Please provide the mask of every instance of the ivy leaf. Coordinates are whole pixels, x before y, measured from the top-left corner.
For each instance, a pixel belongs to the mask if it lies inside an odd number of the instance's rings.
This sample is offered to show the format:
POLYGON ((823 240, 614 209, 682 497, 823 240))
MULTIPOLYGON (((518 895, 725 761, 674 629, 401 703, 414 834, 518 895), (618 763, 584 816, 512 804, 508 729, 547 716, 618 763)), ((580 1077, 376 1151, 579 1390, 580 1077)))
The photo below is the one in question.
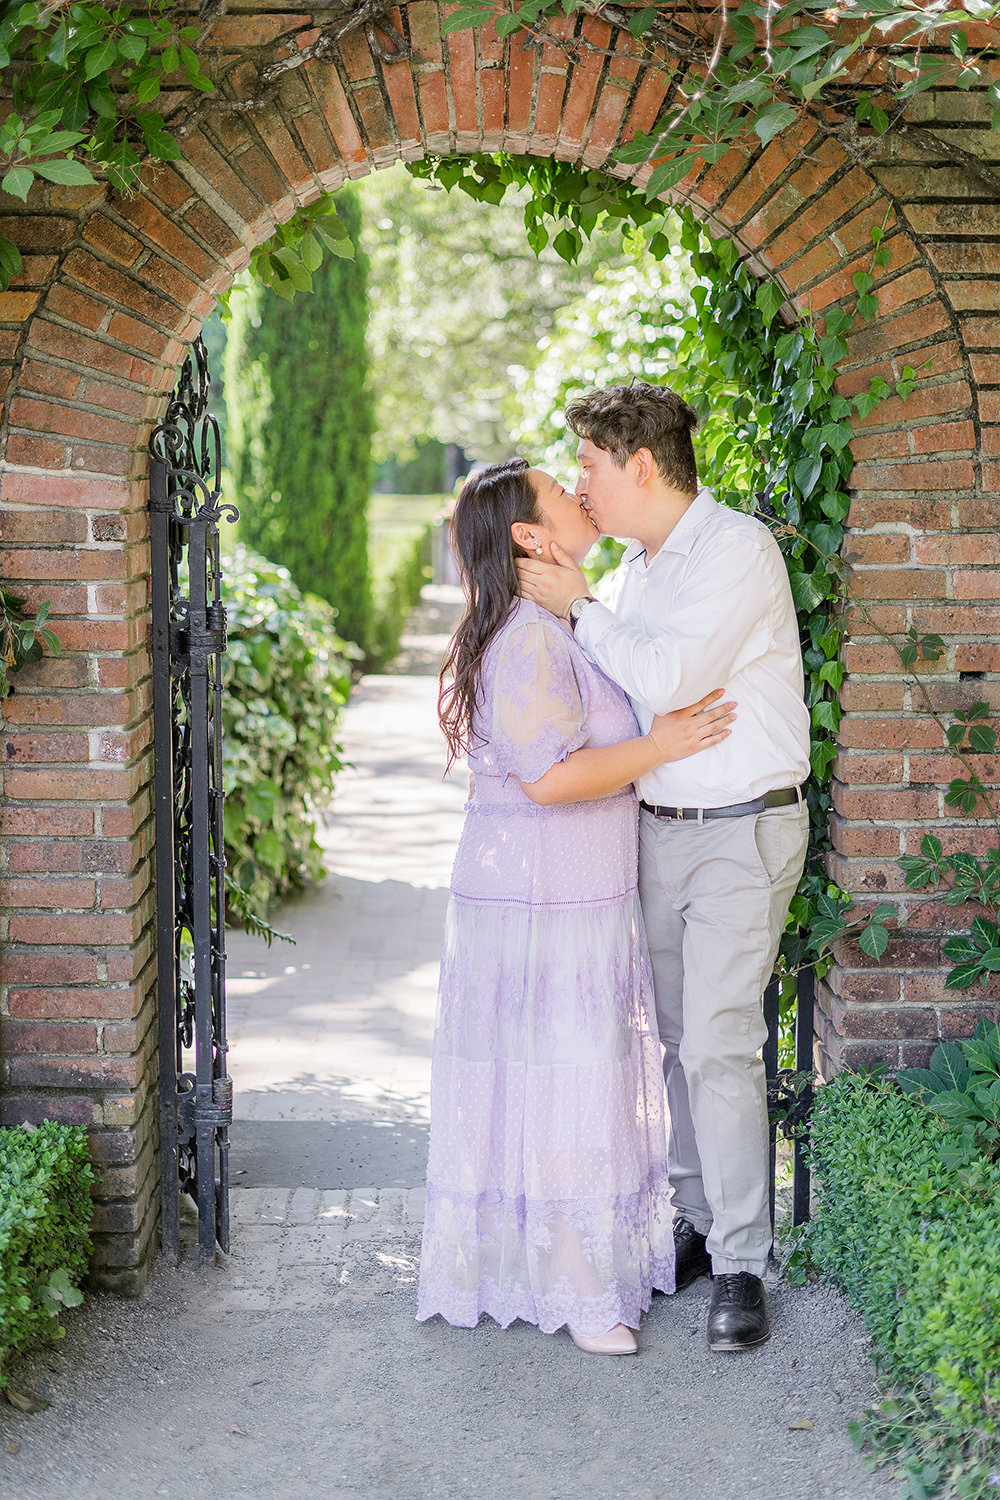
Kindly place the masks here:
POLYGON ((769 105, 756 116, 753 123, 753 131, 765 146, 777 135, 793 123, 798 117, 798 111, 788 103, 776 101, 769 105))
POLYGON ((755 294, 755 304, 761 312, 765 322, 770 323, 778 313, 785 300, 785 295, 780 286, 774 280, 765 280, 760 283, 755 294))

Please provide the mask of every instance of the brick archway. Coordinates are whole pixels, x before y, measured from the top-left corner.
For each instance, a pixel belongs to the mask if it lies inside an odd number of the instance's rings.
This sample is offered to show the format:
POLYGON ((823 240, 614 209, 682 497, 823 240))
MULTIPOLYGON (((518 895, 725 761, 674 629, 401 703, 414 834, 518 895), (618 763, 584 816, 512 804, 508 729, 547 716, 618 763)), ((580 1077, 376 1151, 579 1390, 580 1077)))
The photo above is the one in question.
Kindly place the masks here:
MULTIPOLYGON (((149 170, 142 193, 129 200, 98 190, 37 187, 26 208, 0 197, 0 230, 22 247, 25 271, 0 301, 0 345, 5 391, 0 570, 34 601, 51 598, 63 653, 23 673, 4 708, 2 837, 5 943, 0 974, 6 1122, 49 1115, 90 1125, 103 1178, 96 1220, 98 1273, 107 1284, 132 1289, 141 1282, 156 1222, 150 677, 148 651, 146 437, 175 381, 177 363, 219 294, 294 205, 371 170, 433 151, 533 153, 612 171, 614 146, 654 123, 664 87, 623 57, 536 50, 465 32, 440 40, 438 5, 419 2, 394 17, 412 52, 390 63, 357 32, 332 56, 288 71, 267 107, 231 112, 210 105, 184 139, 184 160, 149 170)), ((1000 230, 1000 208, 972 201, 949 167, 899 160, 866 170, 852 163, 835 140, 805 125, 749 160, 735 150, 673 191, 786 287, 791 308, 820 311, 851 293, 851 275, 868 263, 871 227, 890 213, 892 260, 880 288, 881 321, 852 333, 840 380, 846 393, 927 362, 910 402, 888 401, 857 431, 852 518, 855 578, 884 628, 940 631, 950 648, 933 673, 942 706, 968 701, 960 673, 993 673, 1000 664, 1000 571, 990 567, 1000 463, 1000 250, 979 240, 1000 230)), ((943 821, 942 784, 950 775, 933 722, 916 714, 885 648, 858 624, 848 646, 833 825, 833 878, 862 896, 900 890, 896 857, 943 821)), ((936 914, 920 911, 877 973, 846 956, 821 989, 823 1064, 922 1061, 931 1040, 972 1028, 974 1005, 949 1003, 942 985, 936 914)), ((302 19, 247 0, 240 13, 215 24, 229 101, 240 102, 256 90, 261 51, 302 19)), ((946 126, 987 130, 975 96, 947 95, 934 102, 946 126)), ((608 28, 588 20, 586 33, 601 49, 612 45, 608 28)), ((987 831, 962 829, 967 848, 987 831)))

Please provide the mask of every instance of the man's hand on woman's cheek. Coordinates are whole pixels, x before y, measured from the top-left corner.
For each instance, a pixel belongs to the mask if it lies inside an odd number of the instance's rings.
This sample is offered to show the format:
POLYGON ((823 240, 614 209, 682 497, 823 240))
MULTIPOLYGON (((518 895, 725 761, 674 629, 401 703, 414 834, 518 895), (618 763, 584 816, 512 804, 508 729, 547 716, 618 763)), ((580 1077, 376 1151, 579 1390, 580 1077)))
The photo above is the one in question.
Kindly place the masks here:
POLYGON ((565 617, 572 602, 590 592, 582 569, 553 541, 551 549, 554 561, 550 563, 531 558, 517 559, 521 595, 558 616, 565 617))

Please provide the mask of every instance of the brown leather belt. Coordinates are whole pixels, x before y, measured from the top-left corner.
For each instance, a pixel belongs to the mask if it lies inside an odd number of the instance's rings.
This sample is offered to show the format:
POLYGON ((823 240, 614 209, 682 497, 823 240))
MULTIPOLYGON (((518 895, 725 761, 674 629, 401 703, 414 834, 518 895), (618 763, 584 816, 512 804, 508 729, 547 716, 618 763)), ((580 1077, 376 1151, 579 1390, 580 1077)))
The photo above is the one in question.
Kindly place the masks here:
POLYGON ((640 801, 641 808, 658 818, 670 820, 691 820, 698 821, 758 814, 768 809, 796 804, 804 801, 803 789, 793 787, 771 791, 756 799, 727 806, 700 809, 652 805, 644 801, 640 801))

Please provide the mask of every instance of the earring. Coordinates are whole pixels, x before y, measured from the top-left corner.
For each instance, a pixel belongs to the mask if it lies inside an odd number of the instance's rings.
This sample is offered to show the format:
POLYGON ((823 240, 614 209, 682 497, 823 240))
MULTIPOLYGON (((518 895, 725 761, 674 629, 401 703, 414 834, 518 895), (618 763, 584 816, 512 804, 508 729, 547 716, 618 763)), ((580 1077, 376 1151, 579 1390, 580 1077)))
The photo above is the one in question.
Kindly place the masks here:
POLYGON ((543 551, 541 544, 536 544, 534 551, 535 550, 536 555, 541 556, 543 551))

